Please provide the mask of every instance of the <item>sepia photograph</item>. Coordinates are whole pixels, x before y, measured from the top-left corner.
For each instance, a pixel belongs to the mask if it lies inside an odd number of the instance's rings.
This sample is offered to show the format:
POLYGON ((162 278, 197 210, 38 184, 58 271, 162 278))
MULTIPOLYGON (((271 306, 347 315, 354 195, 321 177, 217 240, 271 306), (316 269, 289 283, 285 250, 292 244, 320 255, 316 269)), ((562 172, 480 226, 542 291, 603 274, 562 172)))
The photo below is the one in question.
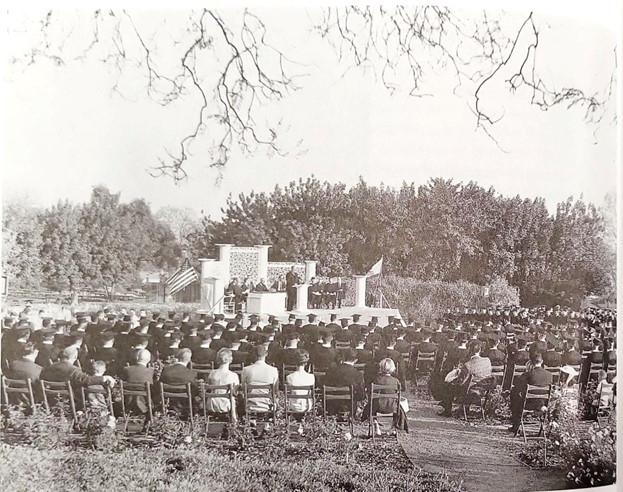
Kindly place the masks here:
POLYGON ((0 488, 8 492, 39 491, 529 492, 578 489, 617 490, 617 273, 618 187, 621 180, 621 30, 623 10, 619 2, 420 2, 236 2, 129 2, 100 6, 63 2, 7 3, 0 16, 4 39, 0 135, 2 194, 0 488))

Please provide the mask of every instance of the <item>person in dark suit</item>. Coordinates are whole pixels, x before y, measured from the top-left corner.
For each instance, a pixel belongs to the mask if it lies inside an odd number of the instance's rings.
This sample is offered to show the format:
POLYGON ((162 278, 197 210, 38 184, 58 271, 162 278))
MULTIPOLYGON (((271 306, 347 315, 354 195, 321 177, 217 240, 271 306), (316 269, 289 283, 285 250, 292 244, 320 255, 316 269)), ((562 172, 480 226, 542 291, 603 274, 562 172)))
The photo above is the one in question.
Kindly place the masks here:
POLYGON ((216 360, 216 351, 210 347, 212 340, 212 333, 208 330, 203 330, 199 335, 201 338, 201 342, 200 346, 192 350, 192 355, 191 359, 193 363, 201 364, 205 364, 214 363, 216 360))
MULTIPOLYGON (((290 270, 286 275, 286 282, 287 304, 287 311, 292 311, 296 303, 296 287, 300 282, 299 275, 295 272, 295 268, 293 265, 290 270)), ((297 308, 301 310, 307 308, 307 306, 300 306, 297 308)))
POLYGON ((40 376, 41 380, 53 382, 60 382, 69 381, 75 386, 85 386, 109 384, 110 386, 114 386, 115 382, 114 378, 108 375, 100 376, 90 376, 74 365, 78 357, 78 349, 72 346, 67 348, 62 351, 59 357, 59 361, 43 369, 40 376))
POLYGON ((353 339, 356 334, 349 329, 349 318, 343 318, 340 320, 341 324, 341 328, 334 332, 334 338, 336 342, 345 342, 352 343, 353 339))
POLYGON ((485 355, 490 359, 492 366, 499 366, 504 365, 506 355, 503 351, 499 349, 499 338, 489 338, 489 345, 490 347, 485 355))
POLYGON ((311 361, 315 368, 313 369, 322 371, 326 370, 337 362, 337 351, 332 346, 333 335, 326 333, 322 338, 323 343, 319 346, 315 348, 311 354, 311 361))
POLYGON ((38 351, 33 343, 29 342, 23 346, 20 355, 20 357, 10 362, 10 367, 7 374, 10 378, 23 380, 30 379, 33 384, 39 380, 43 367, 35 363, 38 355, 38 351))
MULTIPOLYGON (((124 382, 133 383, 154 383, 154 372, 153 368, 148 368, 147 366, 151 360, 151 354, 147 349, 142 349, 138 351, 136 363, 130 366, 124 367, 121 371, 120 377, 124 382)), ((131 413, 147 414, 148 410, 147 399, 142 396, 126 396, 125 403, 126 409, 131 413)))
POLYGON ((548 348, 546 352, 542 354, 544 366, 549 367, 561 367, 562 358, 561 354, 555 350, 555 345, 548 342, 548 348))
POLYGON ((576 346, 576 343, 572 342, 568 342, 567 346, 569 347, 564 351, 562 355, 561 360, 562 365, 566 365, 575 366, 580 365, 582 361, 582 357, 576 346))
MULTIPOLYGON (((351 348, 343 351, 343 361, 339 364, 334 366, 327 371, 325 381, 325 385, 330 386, 353 386, 354 400, 354 408, 357 409, 357 402, 363 400, 365 391, 363 373, 355 369, 354 365, 357 360, 357 355, 355 350, 351 348)), ((329 400, 327 403, 327 412, 332 415, 343 413, 350 412, 350 402, 347 400, 329 400)))
POLYGON ((539 331, 537 334, 537 340, 531 343, 529 350, 530 354, 537 352, 543 354, 547 349, 547 344, 546 335, 547 335, 545 331, 539 331))
MULTIPOLYGON (((543 368, 543 357, 538 351, 531 355, 530 361, 528 363, 529 369, 517 379, 517 384, 512 388, 510 398, 512 416, 511 421, 512 425, 508 430, 512 432, 516 432, 520 424, 522 409, 522 403, 527 389, 527 385, 546 387, 552 384, 553 375, 543 368)), ((527 409, 537 409, 545 403, 545 401, 537 400, 531 400, 525 404, 527 409)))
POLYGON ((191 360, 192 354, 191 350, 186 348, 187 349, 182 349, 178 352, 177 361, 164 367, 160 376, 160 382, 165 384, 178 385, 185 384, 189 382, 194 384, 197 380, 197 371, 188 368, 188 365, 191 360))
POLYGON ((53 363, 58 361, 58 357, 61 350, 58 346, 54 344, 54 338, 56 331, 54 328, 49 328, 40 330, 41 335, 41 339, 36 345, 39 352, 35 362, 42 367, 48 367, 53 363))

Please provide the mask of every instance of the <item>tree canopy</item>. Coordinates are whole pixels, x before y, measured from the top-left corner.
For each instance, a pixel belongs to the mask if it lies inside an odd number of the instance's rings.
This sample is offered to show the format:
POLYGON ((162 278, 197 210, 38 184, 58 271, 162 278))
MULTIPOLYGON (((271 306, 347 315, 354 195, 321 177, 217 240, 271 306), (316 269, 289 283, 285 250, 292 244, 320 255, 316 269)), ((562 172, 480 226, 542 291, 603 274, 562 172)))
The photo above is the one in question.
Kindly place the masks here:
POLYGON ((472 182, 464 184, 438 178, 420 186, 404 183, 400 189, 369 185, 362 179, 350 189, 341 183, 333 184, 312 178, 291 183, 283 188, 277 186, 272 193, 251 193, 229 198, 221 220, 205 219, 190 239, 197 256, 208 254, 215 243, 231 243, 239 245, 272 244, 271 258, 275 261, 312 259, 319 261, 318 273, 325 276, 363 274, 383 255, 385 273, 422 280, 465 281, 486 285, 500 277, 519 289, 523 302, 536 303, 559 299, 576 302, 588 293, 601 294, 613 289, 615 265, 603 238, 604 220, 594 206, 572 198, 558 205, 555 215, 549 213, 543 200, 501 196, 491 188, 487 190, 472 182))

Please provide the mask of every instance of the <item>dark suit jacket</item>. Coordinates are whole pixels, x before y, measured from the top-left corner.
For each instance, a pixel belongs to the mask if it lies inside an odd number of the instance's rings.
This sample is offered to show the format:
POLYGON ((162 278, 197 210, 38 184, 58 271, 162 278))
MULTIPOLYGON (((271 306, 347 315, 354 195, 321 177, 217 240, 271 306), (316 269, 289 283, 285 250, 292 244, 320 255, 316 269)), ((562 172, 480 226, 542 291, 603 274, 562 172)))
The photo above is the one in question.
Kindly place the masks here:
POLYGON ((562 356, 558 352, 552 351, 548 351, 543 354, 543 361, 545 366, 550 367, 560 367, 562 360, 562 356))
POLYGON ((566 351, 562 356, 561 360, 563 365, 580 365, 582 362, 582 356, 578 351, 574 350, 566 351))
POLYGON ((43 367, 47 367, 53 363, 58 361, 58 356, 61 350, 57 345, 51 344, 44 344, 42 343, 38 345, 39 353, 35 361, 39 365, 43 367))
POLYGON ((33 362, 23 358, 22 358, 11 361, 10 365, 10 369, 8 376, 13 379, 19 379, 23 380, 30 379, 34 383, 38 381, 43 368, 39 365, 33 362))
POLYGON ((124 367, 121 373, 121 380, 132 383, 153 383, 154 379, 154 372, 153 368, 149 368, 141 365, 134 365, 132 366, 124 367))
MULTIPOLYGON (((364 398, 364 382, 363 373, 351 366, 343 363, 335 366, 326 372, 325 386, 353 386, 354 396, 355 402, 360 401, 364 398)), ((350 411, 349 400, 329 400, 327 403, 327 411, 331 414, 335 414, 350 411)), ((355 403, 355 410, 357 408, 355 403)))
POLYGON ((216 358, 216 351, 211 348, 207 347, 198 347, 192 350, 192 362, 199 364, 207 364, 211 362, 215 362, 216 358))
POLYGON ((323 370, 328 368, 332 366, 336 363, 337 357, 337 351, 333 348, 318 346, 311 354, 311 361, 314 366, 314 370, 323 370))
POLYGON ((43 381, 57 382, 70 381, 72 385, 79 386, 101 385, 104 384, 104 380, 102 376, 91 376, 83 372, 77 367, 68 363, 67 361, 60 361, 42 370, 40 377, 43 381))
POLYGON ((176 363, 164 367, 160 376, 160 382, 166 384, 179 385, 189 383, 196 383, 197 379, 197 372, 181 364, 176 363))
POLYGON ((492 349, 488 351, 487 356, 490 360, 492 365, 499 366, 504 364, 505 358, 505 353, 498 349, 492 349))
POLYGON ((540 367, 537 367, 523 374, 517 379, 517 390, 520 394, 524 394, 526 390, 527 385, 546 386, 550 385, 552 383, 553 375, 548 371, 540 367))

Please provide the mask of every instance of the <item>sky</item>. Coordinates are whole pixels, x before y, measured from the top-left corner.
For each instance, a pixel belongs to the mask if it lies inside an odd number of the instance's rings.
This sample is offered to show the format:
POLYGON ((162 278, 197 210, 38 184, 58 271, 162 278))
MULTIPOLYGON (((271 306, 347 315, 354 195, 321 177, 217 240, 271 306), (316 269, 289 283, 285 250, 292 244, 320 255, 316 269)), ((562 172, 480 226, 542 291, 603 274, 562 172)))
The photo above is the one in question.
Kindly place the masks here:
MULTIPOLYGON (((6 65, 3 72, 2 191, 5 199, 28 196, 29 203, 46 207, 62 199, 78 202, 88 201, 93 186, 104 183, 124 201, 144 197, 154 211, 163 206, 188 207, 217 218, 229 194, 269 191, 288 182, 314 174, 318 179, 354 185, 361 176, 368 184, 400 186, 403 182, 425 184, 430 178, 441 177, 464 183, 472 181, 506 196, 544 197, 549 208, 573 195, 600 205, 605 194, 617 192, 616 142, 617 129, 610 119, 596 126, 584 122, 582 109, 559 107, 545 112, 530 104, 524 92, 513 95, 494 86, 484 96, 494 113, 505 115, 491 130, 498 144, 476 128, 467 87, 453 94, 454 83, 445 75, 427 77, 424 89, 431 97, 414 98, 404 90, 391 94, 374 77, 339 61, 331 47, 310 30, 309 13, 303 9, 283 8, 262 11, 273 41, 304 62, 308 75, 300 82, 302 88, 276 104, 262 109, 262 116, 282 119, 288 130, 283 136, 288 155, 268 157, 262 150, 249 157, 235 151, 222 174, 208 166, 208 157, 200 139, 193 146, 193 155, 187 164, 188 180, 176 185, 169 177, 153 178, 148 171, 189 130, 194 117, 192 96, 165 108, 143 96, 141 79, 125 80, 124 98, 111 91, 116 79, 114 72, 94 59, 58 67, 44 60, 27 67, 18 64, 6 65)), ((544 74, 561 86, 575 85, 601 91, 611 75, 616 34, 600 19, 536 13, 536 19, 542 29, 538 62, 544 74)), ((24 47, 15 43, 4 43, 9 55, 24 47)), ((135 17, 149 19, 154 12, 142 12, 135 17)), ((181 12, 169 12, 173 18, 181 12)))

